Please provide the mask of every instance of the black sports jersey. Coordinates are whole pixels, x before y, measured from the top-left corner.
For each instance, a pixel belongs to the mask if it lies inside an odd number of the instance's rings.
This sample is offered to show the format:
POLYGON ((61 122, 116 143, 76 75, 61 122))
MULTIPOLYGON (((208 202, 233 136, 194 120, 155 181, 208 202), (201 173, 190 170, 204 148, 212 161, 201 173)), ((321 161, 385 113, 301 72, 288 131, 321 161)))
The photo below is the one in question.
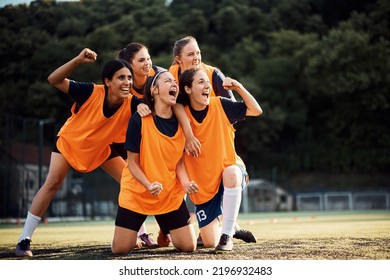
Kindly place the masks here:
POLYGON ((235 99, 233 92, 230 90, 228 90, 224 89, 222 85, 225 78, 224 74, 216 68, 213 73, 212 76, 212 86, 216 96, 219 96, 227 98, 232 100, 236 100, 235 99))
MULTIPOLYGON (((233 101, 227 98, 221 97, 220 98, 220 99, 223 109, 229 120, 231 124, 234 124, 245 119, 246 115, 247 108, 244 102, 242 101, 233 101)), ((207 115, 208 109, 208 105, 204 110, 198 111, 195 110, 190 107, 191 115, 195 118, 198 123, 202 123, 204 119, 207 115)))
MULTIPOLYGON (((136 112, 130 119, 126 135, 126 142, 124 148, 129 151, 136 153, 140 153, 141 135, 141 131, 142 121, 141 116, 136 112)), ((162 118, 156 115, 153 116, 155 125, 160 132, 172 138, 177 132, 179 123, 175 115, 168 119, 162 118)))

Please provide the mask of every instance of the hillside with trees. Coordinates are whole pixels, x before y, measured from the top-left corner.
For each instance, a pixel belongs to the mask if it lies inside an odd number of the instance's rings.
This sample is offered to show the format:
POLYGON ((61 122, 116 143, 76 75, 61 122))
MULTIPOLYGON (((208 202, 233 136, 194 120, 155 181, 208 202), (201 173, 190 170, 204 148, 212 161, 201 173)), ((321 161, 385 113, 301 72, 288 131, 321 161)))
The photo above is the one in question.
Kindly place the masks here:
POLYGON ((194 0, 122 0, 63 2, 39 0, 27 5, 6 6, 0 9, 0 80, 0 101, 1 123, 0 136, 1 160, 5 157, 5 117, 30 118, 54 118, 60 126, 70 114, 71 100, 50 86, 46 79, 49 74, 85 47, 95 50, 99 56, 95 64, 83 66, 72 74, 79 81, 99 81, 101 67, 109 59, 115 58, 119 50, 130 42, 139 42, 148 46, 154 64, 168 68, 172 61, 172 48, 175 41, 186 35, 192 35, 198 39, 203 61, 220 68, 225 75, 238 79, 249 89, 262 106, 264 113, 260 118, 249 118, 246 122, 237 124, 236 143, 238 152, 246 163, 252 178, 260 177, 275 181, 291 191, 314 189, 318 187, 389 187, 390 153, 390 2, 385 0, 279 0, 194 0))

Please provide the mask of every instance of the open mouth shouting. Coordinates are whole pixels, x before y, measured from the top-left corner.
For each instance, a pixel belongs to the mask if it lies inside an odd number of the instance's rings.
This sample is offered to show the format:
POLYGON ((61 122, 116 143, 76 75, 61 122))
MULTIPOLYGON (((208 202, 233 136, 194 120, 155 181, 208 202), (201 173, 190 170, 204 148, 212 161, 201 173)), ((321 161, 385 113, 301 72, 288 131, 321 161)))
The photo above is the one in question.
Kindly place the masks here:
POLYGON ((178 90, 177 87, 172 87, 169 91, 169 95, 176 100, 177 94, 178 94, 178 90))
POLYGON ((202 97, 205 97, 203 98, 208 99, 210 96, 210 91, 208 90, 202 93, 202 97))

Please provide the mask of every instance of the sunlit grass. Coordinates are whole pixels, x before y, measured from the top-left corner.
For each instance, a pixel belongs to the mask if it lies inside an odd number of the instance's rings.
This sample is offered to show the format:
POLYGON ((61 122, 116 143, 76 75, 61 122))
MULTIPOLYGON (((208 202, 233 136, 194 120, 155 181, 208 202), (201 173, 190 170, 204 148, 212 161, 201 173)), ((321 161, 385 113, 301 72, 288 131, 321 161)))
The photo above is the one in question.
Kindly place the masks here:
MULTIPOLYGON (((139 250, 128 256, 116 256, 111 254, 110 247, 114 230, 114 220, 83 222, 55 223, 41 224, 34 233, 32 247, 36 259, 165 259, 214 259, 218 258, 255 259, 390 259, 390 211, 371 211, 367 212, 305 212, 240 214, 239 221, 241 227, 251 231, 256 235, 258 242, 247 244, 235 239, 234 253, 223 257, 210 254, 210 249, 199 248, 194 254, 179 254, 175 252, 173 247, 150 250, 139 250)), ((14 251, 17 240, 23 228, 23 225, 0 225, 0 247, 1 251, 0 259, 14 259, 14 251)), ((158 227, 153 217, 147 219, 147 229, 157 239, 158 227)), ((195 226, 197 233, 199 228, 195 226)))

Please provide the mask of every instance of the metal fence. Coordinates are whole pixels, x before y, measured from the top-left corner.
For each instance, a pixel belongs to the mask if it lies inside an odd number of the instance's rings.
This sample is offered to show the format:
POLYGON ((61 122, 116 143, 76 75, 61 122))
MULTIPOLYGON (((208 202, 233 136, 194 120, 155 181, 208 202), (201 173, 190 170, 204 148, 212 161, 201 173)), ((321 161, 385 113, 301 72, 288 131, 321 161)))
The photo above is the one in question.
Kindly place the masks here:
MULTIPOLYGON (((59 128, 54 119, 28 119, 10 115, 0 117, 0 219, 17 218, 24 218, 31 205, 33 199, 36 193, 42 185, 47 175, 51 152, 59 128)), ((58 217, 81 216, 85 217, 106 216, 115 216, 119 188, 119 184, 103 171, 99 169, 89 173, 82 174, 70 169, 60 189, 52 201, 46 214, 47 217, 58 217)))
POLYGON ((390 193, 383 191, 369 191, 365 192, 331 192, 301 193, 296 195, 296 207, 297 211, 316 211, 339 210, 373 210, 390 209, 390 193))

